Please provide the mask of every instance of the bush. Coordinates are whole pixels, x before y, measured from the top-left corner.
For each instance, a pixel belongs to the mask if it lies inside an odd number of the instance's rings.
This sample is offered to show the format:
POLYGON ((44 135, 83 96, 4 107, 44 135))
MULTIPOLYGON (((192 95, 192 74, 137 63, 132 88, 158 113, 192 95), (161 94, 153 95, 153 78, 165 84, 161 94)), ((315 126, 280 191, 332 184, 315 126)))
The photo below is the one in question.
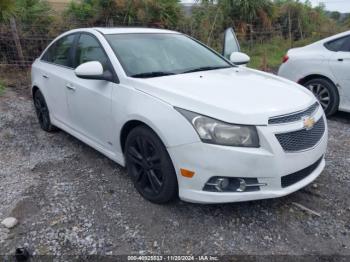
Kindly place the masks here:
POLYGON ((47 2, 42 0, 19 0, 11 1, 3 0, 2 4, 6 3, 1 11, 0 24, 2 36, 5 40, 0 42, 0 50, 5 53, 6 57, 0 56, 4 63, 17 63, 22 65, 27 61, 32 61, 48 42, 43 41, 43 36, 47 36, 53 19, 50 12, 50 8, 47 2))
POLYGON ((83 0, 79 2, 71 2, 65 13, 66 17, 68 17, 68 21, 73 22, 78 25, 89 26, 112 26, 129 25, 150 26, 150 25, 167 28, 176 26, 182 16, 182 10, 178 0, 146 0, 142 1, 136 0, 83 0))

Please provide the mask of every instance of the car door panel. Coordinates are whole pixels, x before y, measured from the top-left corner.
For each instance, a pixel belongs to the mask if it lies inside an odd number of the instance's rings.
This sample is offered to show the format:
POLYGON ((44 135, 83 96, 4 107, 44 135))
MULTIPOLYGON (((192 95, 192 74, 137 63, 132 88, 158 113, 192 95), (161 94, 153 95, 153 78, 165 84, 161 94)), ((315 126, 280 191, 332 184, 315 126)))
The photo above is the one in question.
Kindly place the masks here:
POLYGON ((104 147, 110 148, 112 139, 111 134, 112 127, 111 106, 111 96, 114 83, 102 80, 92 80, 82 79, 75 76, 71 81, 67 82, 67 97, 70 116, 73 120, 73 128, 77 130, 80 133, 104 147))
MULTIPOLYGON (((78 132, 89 139, 97 143, 105 149, 110 150, 112 147, 113 136, 112 128, 113 126, 111 112, 111 100, 112 90, 115 84, 115 83, 103 80, 98 80, 84 79, 77 77, 75 74, 65 83, 67 92, 67 99, 69 114, 72 120, 73 128, 78 132)), ((108 59, 101 46, 95 37, 89 34, 80 34, 79 39, 76 44, 74 57, 75 63, 74 62, 75 67, 83 63, 91 61, 99 61, 107 71, 108 63, 108 59)))
POLYGON ((339 84, 341 89, 341 94, 342 92, 345 96, 348 103, 350 100, 350 52, 335 52, 331 57, 329 61, 330 67, 337 80, 339 84))
POLYGON ((347 100, 347 105, 350 100, 350 37, 346 36, 336 40, 326 43, 326 47, 332 51, 333 51, 329 59, 329 64, 332 72, 337 80, 341 90, 340 89, 341 93, 345 96, 343 100, 347 100))
POLYGON ((55 119, 59 121, 69 125, 70 121, 67 104, 66 88, 65 87, 66 80, 61 76, 68 76, 73 74, 73 70, 66 68, 50 64, 46 64, 43 73, 43 80, 48 90, 48 100, 49 108, 52 107, 51 114, 55 119))
POLYGON ((40 63, 42 83, 46 90, 47 101, 51 116, 52 116, 54 121, 56 120, 66 124, 70 123, 69 115, 67 105, 66 89, 65 86, 66 78, 72 77, 74 73, 71 67, 71 55, 73 44, 78 34, 69 34, 57 40, 50 46, 41 59, 40 63))

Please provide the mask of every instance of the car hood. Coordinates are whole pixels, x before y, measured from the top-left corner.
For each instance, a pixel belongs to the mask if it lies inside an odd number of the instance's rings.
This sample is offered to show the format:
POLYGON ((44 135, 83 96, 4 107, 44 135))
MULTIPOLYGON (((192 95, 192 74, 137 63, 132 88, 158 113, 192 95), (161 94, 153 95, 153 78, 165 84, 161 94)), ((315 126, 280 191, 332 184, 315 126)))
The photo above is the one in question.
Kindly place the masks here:
POLYGON ((314 96, 306 89, 295 83, 270 74, 255 70, 241 67, 234 67, 234 68, 214 70, 168 76, 143 79, 133 79, 133 86, 137 89, 150 95, 158 98, 174 106, 218 119, 227 122, 232 123, 254 125, 267 125, 269 118, 275 116, 291 113, 304 109, 311 105, 315 100, 314 96))

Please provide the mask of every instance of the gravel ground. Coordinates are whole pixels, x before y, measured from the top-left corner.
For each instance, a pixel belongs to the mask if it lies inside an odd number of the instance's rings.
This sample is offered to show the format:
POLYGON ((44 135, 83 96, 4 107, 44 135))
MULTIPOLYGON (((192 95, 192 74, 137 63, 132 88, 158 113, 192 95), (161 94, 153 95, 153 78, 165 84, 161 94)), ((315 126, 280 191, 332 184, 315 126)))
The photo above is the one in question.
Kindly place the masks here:
POLYGON ((220 205, 198 205, 178 201, 169 205, 156 205, 146 201, 136 192, 124 169, 88 146, 62 131, 50 134, 44 132, 39 128, 27 90, 11 89, 0 100, 0 220, 12 215, 19 220, 19 224, 10 230, 0 226, 0 254, 6 255, 13 254, 16 247, 26 247, 34 254, 64 255, 95 254, 193 254, 197 255, 208 254, 289 254, 296 255, 329 254, 350 255, 350 200, 349 196, 350 174, 350 114, 339 113, 328 121, 330 130, 329 149, 326 157, 327 167, 321 176, 311 185, 289 196, 278 199, 220 205), (320 214, 319 216, 306 212, 292 203, 298 203, 320 214))

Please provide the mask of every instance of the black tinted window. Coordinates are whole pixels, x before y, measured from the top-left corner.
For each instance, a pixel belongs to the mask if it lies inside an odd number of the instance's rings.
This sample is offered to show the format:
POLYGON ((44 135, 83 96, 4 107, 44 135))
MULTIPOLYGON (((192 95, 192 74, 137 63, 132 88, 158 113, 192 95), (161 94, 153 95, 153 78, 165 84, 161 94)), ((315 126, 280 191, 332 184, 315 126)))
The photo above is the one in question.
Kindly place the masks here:
POLYGON ((96 38, 90 35, 86 34, 81 34, 76 48, 75 65, 76 67, 83 63, 93 61, 99 61, 102 65, 105 71, 108 67, 108 59, 104 51, 99 43, 96 38))
POLYGON ((325 44, 326 48, 332 51, 338 52, 336 51, 342 51, 349 52, 350 50, 350 36, 348 36, 346 37, 340 38, 329 42, 325 44))
POLYGON ((58 40, 47 50, 42 59, 45 61, 65 66, 70 67, 71 67, 69 56, 71 48, 72 47, 75 36, 76 35, 69 35, 58 40))

